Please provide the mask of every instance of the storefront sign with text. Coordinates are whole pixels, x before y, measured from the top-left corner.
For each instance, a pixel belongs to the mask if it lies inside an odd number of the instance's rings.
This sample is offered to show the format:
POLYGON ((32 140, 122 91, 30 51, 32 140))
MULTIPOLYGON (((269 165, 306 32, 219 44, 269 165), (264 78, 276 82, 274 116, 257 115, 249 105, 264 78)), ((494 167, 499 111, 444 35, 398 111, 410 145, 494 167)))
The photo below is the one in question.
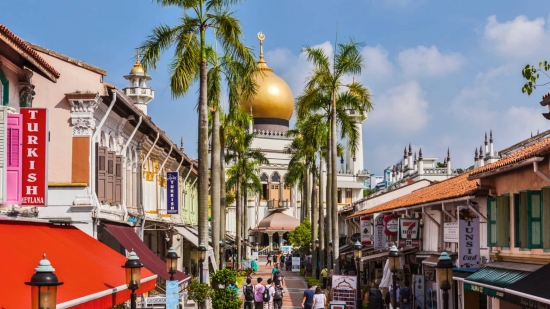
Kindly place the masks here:
POLYGON ((391 236, 397 236, 398 232, 398 222, 399 216, 395 214, 391 214, 393 215, 388 215, 384 216, 385 231, 384 231, 386 235, 391 236))
POLYGON ((47 202, 47 178, 48 130, 48 110, 44 108, 21 108, 20 110, 23 120, 23 143, 22 192, 22 205, 31 206, 45 206, 47 202))
POLYGON ((167 214, 178 214, 178 210, 179 208, 178 204, 179 198, 178 200, 179 172, 168 172, 166 177, 167 181, 167 200, 166 198, 167 204, 167 214))
POLYGON ((419 247, 420 243, 419 242, 419 231, 420 219, 411 218, 398 218, 399 232, 399 247, 419 247))
POLYGON ((373 238, 372 231, 371 216, 361 216, 360 219, 361 244, 364 246, 371 246, 372 244, 372 236, 373 238))
POLYGON ((386 235, 384 232, 384 216, 385 215, 381 214, 377 216, 376 215, 374 222, 375 226, 374 231, 374 248, 377 249, 384 248, 386 243, 386 235))
POLYGON ((457 268, 480 268, 480 248, 479 217, 466 206, 459 206, 457 207, 459 223, 458 222, 459 230, 459 258, 457 262, 457 268))

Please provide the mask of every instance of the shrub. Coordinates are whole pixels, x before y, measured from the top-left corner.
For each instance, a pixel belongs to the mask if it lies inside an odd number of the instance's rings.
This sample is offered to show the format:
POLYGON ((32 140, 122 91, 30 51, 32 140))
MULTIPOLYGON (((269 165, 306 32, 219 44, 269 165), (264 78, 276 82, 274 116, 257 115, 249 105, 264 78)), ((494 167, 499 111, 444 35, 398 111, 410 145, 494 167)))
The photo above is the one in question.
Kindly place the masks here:
POLYGON ((192 280, 188 287, 188 298, 198 304, 200 304, 212 297, 213 291, 211 287, 207 284, 205 283, 201 283, 196 279, 192 279, 192 280))

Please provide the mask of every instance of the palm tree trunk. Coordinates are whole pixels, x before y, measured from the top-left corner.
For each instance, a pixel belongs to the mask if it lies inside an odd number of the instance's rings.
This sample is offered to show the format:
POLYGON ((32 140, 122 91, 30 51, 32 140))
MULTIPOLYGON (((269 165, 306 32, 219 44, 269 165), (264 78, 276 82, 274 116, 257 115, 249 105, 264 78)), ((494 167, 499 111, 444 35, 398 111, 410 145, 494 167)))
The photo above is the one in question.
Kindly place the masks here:
MULTIPOLYGON (((332 206, 331 204, 333 235, 333 255, 335 256, 339 255, 339 239, 338 218, 337 189, 337 165, 336 161, 337 157, 336 115, 336 89, 334 89, 332 94, 332 98, 333 104, 332 103, 331 126, 331 146, 332 158, 331 156, 332 164, 331 168, 332 172, 332 177, 331 194, 332 206)), ((339 274, 339 261, 335 257, 334 262, 334 272, 339 274)))
POLYGON ((318 196, 318 202, 317 209, 319 221, 319 234, 320 246, 319 244, 320 250, 320 266, 323 270, 325 263, 325 254, 323 254, 325 249, 325 223, 324 219, 325 217, 323 209, 323 161, 322 157, 320 157, 318 177, 319 177, 318 196))
POLYGON ((307 217, 310 222, 312 221, 311 204, 311 177, 310 168, 308 167, 306 167, 306 195, 305 195, 307 198, 306 203, 307 211, 306 215, 307 217))
MULTIPOLYGON (((198 169, 198 233, 199 231, 198 241, 208 247, 208 189, 209 184, 208 165, 208 125, 207 102, 207 65, 205 43, 205 35, 206 27, 201 28, 201 29, 201 52, 202 54, 200 66, 200 84, 198 128, 198 160, 199 164, 198 169)), ((208 265, 206 262, 204 265, 208 265)))
MULTIPOLYGON (((239 171, 237 176, 236 195, 236 230, 237 250, 236 269, 240 269, 239 265, 241 258, 241 231, 242 221, 238 219, 242 217, 242 208, 241 189, 242 177, 239 171)), ((239 157, 237 164, 241 164, 239 157)))
POLYGON ((313 262, 313 276, 317 276, 318 262, 319 258, 319 254, 317 254, 320 249, 320 247, 317 249, 315 245, 315 241, 319 238, 318 232, 319 222, 319 213, 316 206, 317 204, 317 192, 315 183, 316 175, 316 165, 313 161, 312 168, 312 190, 311 194, 312 198, 311 197, 312 213, 312 239, 314 243, 313 246, 313 256, 312 254, 313 262))
MULTIPOLYGON (((330 145, 332 144, 331 138, 329 133, 327 148, 327 154, 328 158, 327 163, 327 182, 326 186, 327 190, 326 195, 326 204, 325 209, 327 217, 327 240, 329 244, 333 241, 332 236, 333 235, 332 230, 333 229, 332 222, 332 213, 331 209, 332 201, 332 194, 331 196, 332 188, 332 154, 331 156, 332 149, 330 145)), ((334 259, 333 254, 327 249, 327 262, 329 266, 329 269, 333 269, 334 259)))
POLYGON ((306 219, 308 216, 309 211, 308 210, 308 187, 307 183, 308 179, 307 174, 307 167, 306 167, 304 172, 302 181, 303 183, 302 205, 303 211, 303 219, 306 219))
POLYGON ((221 215, 220 210, 220 200, 221 196, 220 185, 220 169, 220 129, 219 112, 216 108, 213 112, 212 139, 211 162, 211 216, 212 240, 212 245, 216 262, 220 260, 219 250, 220 230, 221 215))
MULTIPOLYGON (((243 223, 242 230, 243 240, 247 240, 248 238, 248 200, 247 184, 246 182, 243 186, 243 223)), ((246 259, 246 247, 244 247, 243 258, 246 259)))
MULTIPOLYGON (((226 233, 226 199, 225 168, 225 161, 224 159, 225 147, 222 143, 220 151, 220 209, 220 238, 224 245, 226 241, 225 237, 226 233)), ((225 267, 225 254, 220 257, 222 261, 222 267, 225 267)))

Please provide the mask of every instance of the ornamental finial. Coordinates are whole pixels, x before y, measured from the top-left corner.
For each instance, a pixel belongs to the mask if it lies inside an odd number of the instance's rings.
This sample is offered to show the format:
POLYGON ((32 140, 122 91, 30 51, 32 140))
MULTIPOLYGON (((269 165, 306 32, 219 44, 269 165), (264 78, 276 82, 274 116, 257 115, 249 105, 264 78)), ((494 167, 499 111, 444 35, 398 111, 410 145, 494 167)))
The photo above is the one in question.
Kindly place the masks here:
POLYGON ((260 42, 260 61, 262 61, 264 60, 263 51, 263 42, 265 39, 265 35, 261 32, 260 31, 257 35, 258 38, 260 42))

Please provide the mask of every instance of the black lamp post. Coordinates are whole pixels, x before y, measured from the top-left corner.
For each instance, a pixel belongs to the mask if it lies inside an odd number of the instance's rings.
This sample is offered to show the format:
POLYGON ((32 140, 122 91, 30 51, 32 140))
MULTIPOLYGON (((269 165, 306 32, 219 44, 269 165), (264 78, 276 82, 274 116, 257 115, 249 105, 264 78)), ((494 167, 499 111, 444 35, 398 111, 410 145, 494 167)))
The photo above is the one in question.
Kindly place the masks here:
POLYGON ((394 245, 390 248, 389 253, 389 261, 390 271, 392 272, 393 288, 393 301, 394 305, 392 306, 397 306, 397 296, 396 298, 397 293, 396 274, 399 270, 400 269, 399 252, 396 246, 394 245))
POLYGON ((139 287, 141 279, 141 269, 143 265, 139 260, 138 256, 132 251, 129 255, 128 259, 123 267, 126 269, 126 283, 127 287, 131 290, 131 309, 136 309, 136 294, 135 292, 139 287))
POLYGON ((356 262, 357 287, 356 292, 357 294, 356 309, 358 309, 362 308, 361 292, 360 267, 361 260, 362 254, 362 244, 358 241, 357 240, 354 246, 354 255, 356 262))
POLYGON ((319 268, 320 264, 319 261, 320 257, 319 248, 320 242, 318 238, 317 238, 314 243, 315 243, 316 253, 316 261, 315 259, 316 267, 316 278, 320 279, 319 278, 320 276, 320 272, 319 268))
POLYGON ((333 248, 332 241, 330 241, 328 245, 329 247, 329 253, 330 251, 329 258, 329 269, 333 269, 332 264, 333 255, 332 257, 333 252, 333 248))
POLYGON ((170 247, 169 251, 167 253, 166 258, 166 262, 167 270, 170 275, 170 281, 174 281, 174 274, 176 273, 177 269, 177 261, 179 257, 173 247, 170 247))
POLYGON ((203 263, 205 260, 206 256, 206 252, 207 250, 203 243, 201 243, 198 248, 199 260, 200 282, 200 283, 204 283, 203 272, 203 263))
POLYGON ((225 243, 223 241, 219 241, 219 247, 220 253, 219 251, 220 260, 219 262, 220 266, 220 270, 223 269, 223 261, 225 257, 224 252, 225 254, 225 243))
POLYGON ((53 273, 55 270, 46 258, 46 253, 43 258, 39 263, 38 267, 35 268, 35 273, 29 282, 25 282, 25 284, 31 286, 31 301, 33 309, 55 309, 56 307, 57 286, 63 285, 63 282, 59 282, 57 276, 53 273))
POLYGON ((231 249, 232 261, 232 268, 235 272, 236 269, 235 268, 235 258, 236 260, 235 253, 236 247, 237 245, 235 241, 232 241, 231 243, 232 251, 231 249))
POLYGON ((453 280, 453 270, 452 272, 453 265, 451 260, 449 256, 446 252, 442 252, 438 260, 436 267, 436 278, 437 284, 442 291, 443 289, 443 308, 448 309, 449 296, 448 295, 448 290, 451 289, 453 280))

